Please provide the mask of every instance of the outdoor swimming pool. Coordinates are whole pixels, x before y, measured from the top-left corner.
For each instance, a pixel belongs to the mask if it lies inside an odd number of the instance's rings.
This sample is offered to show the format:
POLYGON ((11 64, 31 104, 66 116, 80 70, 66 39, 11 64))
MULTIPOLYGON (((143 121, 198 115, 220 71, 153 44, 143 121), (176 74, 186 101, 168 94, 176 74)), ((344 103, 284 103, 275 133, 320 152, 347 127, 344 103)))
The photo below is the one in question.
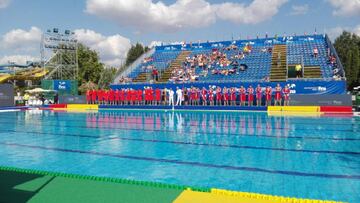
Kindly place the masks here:
POLYGON ((195 112, 133 111, 104 111, 96 113, 71 113, 47 111, 0 112, 0 166, 7 166, 40 170, 131 179, 203 187, 218 188, 248 192, 305 198, 354 202, 360 202, 360 119, 355 117, 307 117, 269 116, 265 113, 195 112))

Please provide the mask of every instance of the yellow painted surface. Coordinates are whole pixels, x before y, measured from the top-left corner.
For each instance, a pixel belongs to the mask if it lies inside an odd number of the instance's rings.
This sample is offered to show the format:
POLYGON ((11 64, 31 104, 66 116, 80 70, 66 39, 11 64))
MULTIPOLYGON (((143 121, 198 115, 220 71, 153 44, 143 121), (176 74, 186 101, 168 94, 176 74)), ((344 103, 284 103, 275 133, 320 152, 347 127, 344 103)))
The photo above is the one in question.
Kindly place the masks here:
POLYGON ((283 116, 300 117, 321 117, 321 115, 325 114, 322 112, 294 112, 288 111, 290 112, 284 111, 268 111, 268 115, 271 116, 283 116))
POLYGON ((320 106, 269 106, 268 109, 269 112, 274 111, 292 112, 319 112, 320 110, 320 106))
POLYGON ((268 106, 268 111, 282 111, 282 106, 268 106))
POLYGON ((98 110, 98 105, 94 104, 68 104, 67 107, 68 110, 98 110))
POLYGON ((277 201, 271 200, 254 199, 252 198, 234 196, 224 195, 220 195, 212 193, 203 192, 199 192, 187 190, 186 190, 180 194, 175 200, 174 203, 278 203, 277 201))
POLYGON ((220 196, 224 196, 235 197, 239 198, 239 202, 243 202, 241 198, 247 198, 244 200, 250 203, 266 203, 270 202, 285 203, 341 203, 341 202, 322 200, 305 199, 286 197, 278 196, 268 195, 253 193, 243 192, 233 191, 218 189, 211 189, 211 194, 220 196))
POLYGON ((4 82, 10 78, 11 78, 11 75, 9 74, 4 74, 0 75, 0 83, 4 82))

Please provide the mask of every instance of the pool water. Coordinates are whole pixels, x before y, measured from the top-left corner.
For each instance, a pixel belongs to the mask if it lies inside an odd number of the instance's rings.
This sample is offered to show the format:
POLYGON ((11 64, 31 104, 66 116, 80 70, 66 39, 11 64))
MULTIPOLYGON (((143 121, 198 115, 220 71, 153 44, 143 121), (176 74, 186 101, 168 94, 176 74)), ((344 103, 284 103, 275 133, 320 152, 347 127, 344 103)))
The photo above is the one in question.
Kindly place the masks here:
POLYGON ((216 188, 294 197, 353 202, 360 202, 360 124, 358 117, 309 117, 269 116, 265 113, 207 112, 121 111, 103 111, 95 113, 71 113, 47 111, 0 112, 0 166, 6 166, 59 172, 122 178, 203 187, 216 188))

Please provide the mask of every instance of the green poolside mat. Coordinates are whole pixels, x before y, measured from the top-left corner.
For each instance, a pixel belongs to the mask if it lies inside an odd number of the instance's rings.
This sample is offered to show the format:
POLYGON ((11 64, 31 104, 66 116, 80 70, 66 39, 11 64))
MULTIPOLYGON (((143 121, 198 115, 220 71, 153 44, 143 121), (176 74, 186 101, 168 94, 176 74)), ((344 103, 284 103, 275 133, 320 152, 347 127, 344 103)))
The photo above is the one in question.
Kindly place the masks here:
POLYGON ((51 203, 60 202, 75 203, 84 202, 89 203, 108 202, 131 203, 151 203, 172 202, 183 191, 176 189, 168 189, 144 186, 136 185, 115 183, 98 181, 75 179, 60 177, 56 177, 35 195, 31 198, 29 202, 34 203, 51 203))
POLYGON ((20 173, 11 171, 0 171, 0 203, 19 203, 26 202, 38 192, 43 186, 46 182, 50 180, 49 177, 40 175, 20 173))

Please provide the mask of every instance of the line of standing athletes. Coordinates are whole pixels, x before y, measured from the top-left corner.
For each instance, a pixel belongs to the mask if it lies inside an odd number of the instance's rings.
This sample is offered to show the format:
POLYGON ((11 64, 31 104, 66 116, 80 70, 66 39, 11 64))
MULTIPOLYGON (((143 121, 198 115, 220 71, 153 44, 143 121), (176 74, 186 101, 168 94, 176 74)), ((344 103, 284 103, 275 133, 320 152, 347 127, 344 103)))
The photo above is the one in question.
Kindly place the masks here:
POLYGON ((92 104, 117 105, 199 105, 208 106, 206 105, 215 106, 213 105, 221 106, 234 106, 238 105, 243 106, 254 106, 252 105, 262 106, 264 100, 264 105, 268 106, 273 104, 276 105, 289 105, 290 95, 290 90, 288 86, 282 88, 279 83, 275 88, 268 86, 264 88, 259 85, 254 89, 251 85, 247 88, 241 86, 240 88, 230 87, 232 88, 210 87, 207 89, 204 87, 200 89, 196 87, 186 88, 181 89, 177 87, 175 91, 170 88, 168 89, 150 88, 139 89, 95 90, 89 90, 86 94, 87 103, 92 104))

